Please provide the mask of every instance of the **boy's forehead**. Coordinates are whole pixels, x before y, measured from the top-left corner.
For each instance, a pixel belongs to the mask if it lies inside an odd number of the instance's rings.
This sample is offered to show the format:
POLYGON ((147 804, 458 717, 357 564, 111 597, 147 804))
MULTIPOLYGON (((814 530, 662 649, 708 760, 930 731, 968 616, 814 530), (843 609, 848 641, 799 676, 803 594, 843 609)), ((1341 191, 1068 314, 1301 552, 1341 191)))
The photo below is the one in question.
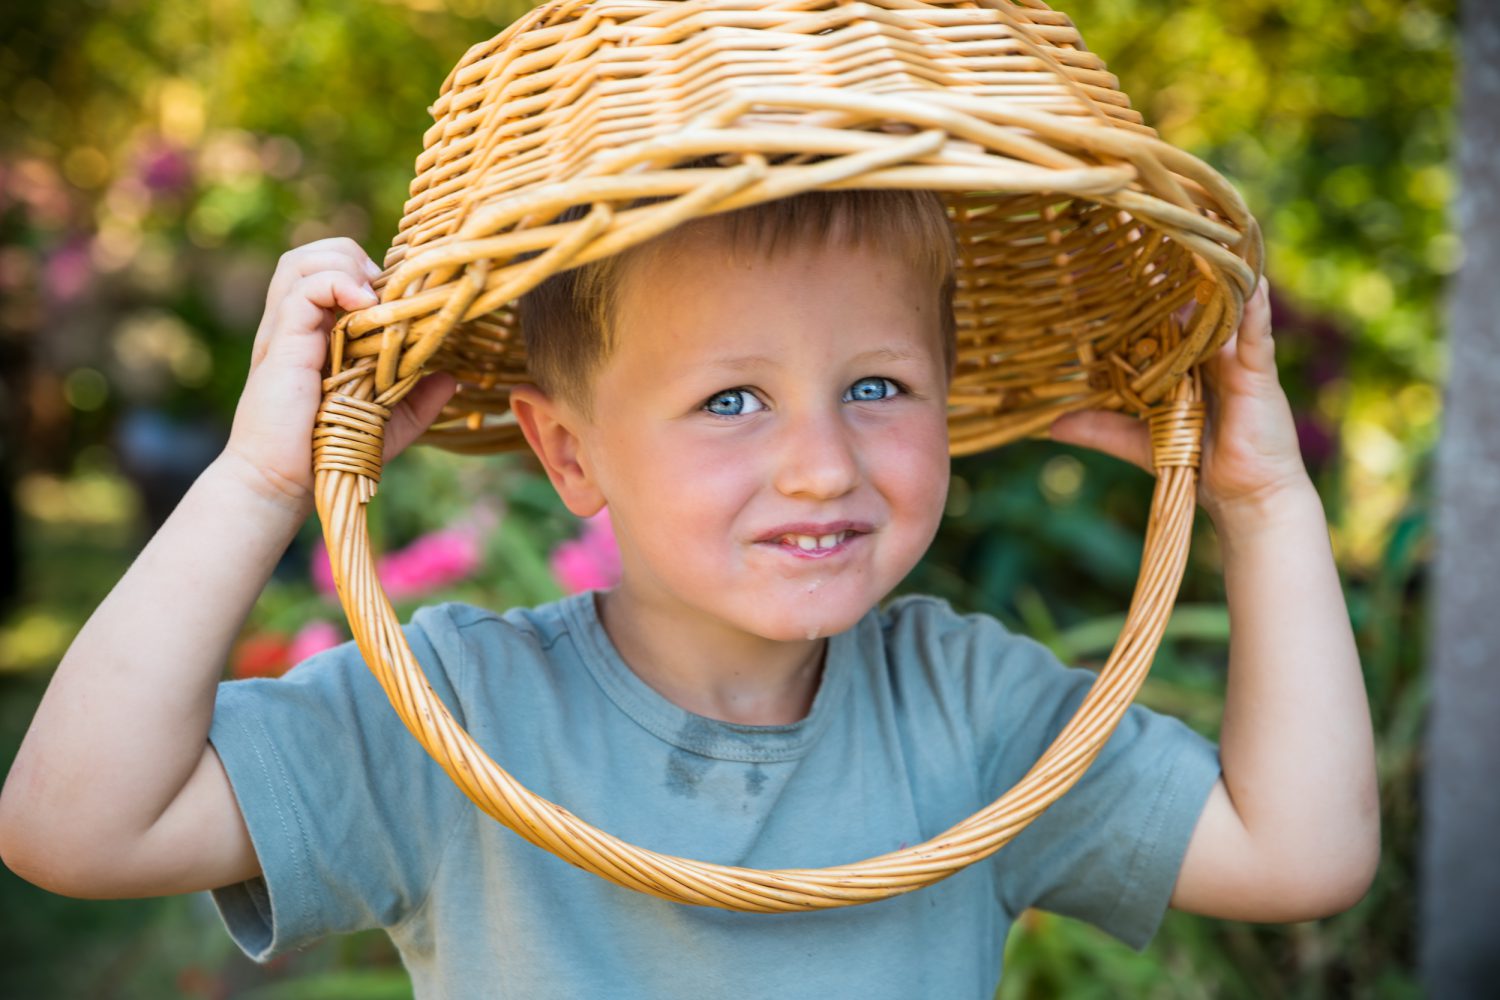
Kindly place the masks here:
MULTIPOLYGON (((644 335, 669 332, 682 341, 676 347, 709 350, 731 346, 748 338, 758 342, 756 322, 764 316, 822 305, 816 285, 796 280, 808 276, 823 277, 822 287, 846 287, 849 268, 857 268, 861 275, 879 274, 878 280, 863 281, 866 292, 886 290, 905 301, 910 291, 900 279, 909 276, 921 284, 919 270, 913 263, 873 247, 802 236, 773 247, 755 246, 747 240, 733 241, 725 227, 701 224, 715 221, 712 217, 667 232, 627 253, 617 274, 614 327, 644 335)), ((802 331, 806 336, 837 338, 837 331, 814 324, 802 331)))
POLYGON ((908 258, 870 245, 798 234, 770 248, 751 239, 732 240, 728 228, 710 217, 692 221, 621 253, 607 320, 612 340, 606 367, 615 370, 633 394, 658 390, 669 393, 685 385, 721 377, 748 379, 813 364, 927 362, 943 368, 944 346, 935 287, 928 293, 930 278, 908 258))
MULTIPOLYGON (((655 291, 645 288, 622 304, 626 314, 616 317, 616 351, 629 355, 631 367, 646 369, 666 384, 696 375, 712 373, 747 376, 755 372, 780 370, 805 363, 810 357, 828 360, 849 353, 868 361, 912 360, 920 356, 910 342, 919 339, 884 311, 867 323, 834 307, 806 322, 785 321, 797 313, 795 304, 789 300, 771 301, 771 289, 726 288, 688 300, 669 286, 655 291)), ((728 282, 734 282, 733 272, 726 272, 728 282)))

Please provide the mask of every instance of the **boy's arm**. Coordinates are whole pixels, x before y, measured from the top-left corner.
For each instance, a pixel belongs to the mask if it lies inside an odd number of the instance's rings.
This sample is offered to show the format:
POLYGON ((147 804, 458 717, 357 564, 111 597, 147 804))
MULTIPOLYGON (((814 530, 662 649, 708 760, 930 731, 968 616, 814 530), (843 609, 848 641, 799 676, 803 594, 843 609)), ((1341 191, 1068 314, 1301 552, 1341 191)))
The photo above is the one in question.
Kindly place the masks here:
POLYGON ((1222 549, 1231 628, 1228 686, 1220 743, 1222 777, 1211 794, 1192 836, 1170 903, 1175 908, 1221 918, 1284 922, 1327 916, 1351 907, 1365 894, 1373 878, 1381 845, 1372 729, 1360 664, 1332 553, 1322 503, 1310 480, 1303 480, 1253 506, 1218 511, 1214 518, 1222 549))
MULTIPOLYGON (((56 893, 106 899, 171 894, 229 885, 261 871, 228 777, 207 738, 226 654, 278 560, 314 507, 311 441, 334 310, 372 306, 378 299, 368 281, 381 271, 353 240, 337 237, 308 243, 283 254, 273 275, 227 447, 194 485, 76 637, 54 674, 0 794, 0 858, 21 876, 56 893)), ((394 409, 384 435, 383 458, 388 461, 428 426, 457 386, 451 375, 435 373, 420 380, 394 409)))
MULTIPOLYGON (((1220 743, 1221 780, 1209 796, 1186 852, 1170 904, 1181 909, 1230 919, 1288 921, 1324 916, 1350 907, 1367 891, 1377 863, 1380 837, 1373 737, 1358 655, 1332 554, 1322 505, 1303 462, 1291 406, 1279 382, 1271 327, 1269 282, 1263 278, 1245 306, 1237 332, 1203 363, 1207 416, 1197 496, 1218 529, 1223 554, 1231 627, 1229 680, 1220 743)), ((1144 421, 1113 411, 1077 411, 1052 424, 1053 439, 1098 448, 1154 473, 1152 441, 1144 421)))
POLYGON ((184 892, 239 882, 261 871, 223 767, 207 739, 217 689, 230 646, 275 566, 306 514, 250 487, 234 456, 226 452, 204 472, 78 634, 54 674, 0 794, 0 853, 15 872, 52 892, 94 898, 123 898, 184 892))

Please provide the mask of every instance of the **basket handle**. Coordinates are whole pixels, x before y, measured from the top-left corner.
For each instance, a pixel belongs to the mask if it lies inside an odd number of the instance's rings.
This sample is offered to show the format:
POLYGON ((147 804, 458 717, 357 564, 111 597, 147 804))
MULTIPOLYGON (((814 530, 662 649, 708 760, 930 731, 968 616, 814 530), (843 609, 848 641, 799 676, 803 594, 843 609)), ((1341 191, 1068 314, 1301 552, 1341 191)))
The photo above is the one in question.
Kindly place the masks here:
MULTIPOLYGON (((476 745, 428 684, 374 570, 366 510, 380 472, 382 427, 392 408, 417 379, 417 372, 376 395, 374 359, 325 380, 325 399, 314 434, 315 497, 339 597, 362 655, 408 730, 474 804, 529 842, 616 884, 671 901, 748 912, 781 912, 823 909, 875 901, 932 884, 997 851, 1075 784, 1099 753, 1134 698, 1154 658, 1183 577, 1196 505, 1196 483, 1204 416, 1199 369, 1194 365, 1169 391, 1167 400, 1147 412, 1157 473, 1139 578, 1123 630, 1102 670, 1068 724, 1019 782, 987 807, 924 843, 850 864, 818 869, 765 870, 713 864, 651 851, 616 838, 525 788, 476 745)), ((1219 309, 1215 321, 1224 322, 1232 311, 1219 309)))

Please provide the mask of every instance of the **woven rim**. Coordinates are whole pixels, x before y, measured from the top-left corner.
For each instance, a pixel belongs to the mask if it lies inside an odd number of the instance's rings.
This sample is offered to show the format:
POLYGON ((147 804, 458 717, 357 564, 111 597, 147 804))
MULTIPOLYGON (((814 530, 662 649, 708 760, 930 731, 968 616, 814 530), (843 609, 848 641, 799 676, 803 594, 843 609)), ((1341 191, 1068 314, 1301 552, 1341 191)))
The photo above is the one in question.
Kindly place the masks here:
POLYGON ((1078 780, 1108 739, 1148 672, 1182 579, 1195 507, 1204 410, 1199 364, 1230 337, 1261 271, 1261 232, 1234 189, 1206 164, 1156 139, 1066 17, 1040 3, 805 2, 793 11, 750 0, 576 0, 540 6, 464 56, 442 87, 403 221, 377 285, 382 302, 336 321, 314 443, 315 493, 339 595, 360 650, 406 727, 474 803, 530 842, 619 885, 673 901, 761 913, 863 904, 933 883, 998 850, 1078 780), (1148 421, 1157 476, 1137 586, 1119 640, 1074 717, 1019 783, 986 808, 925 843, 855 863, 822 869, 756 870, 673 857, 623 842, 524 788, 480 749, 429 687, 375 573, 365 510, 380 476, 384 423, 423 372, 446 368, 460 378, 460 391, 421 441, 464 453, 527 448, 508 411, 509 386, 528 380, 514 301, 549 275, 625 249, 692 219, 814 189, 927 188, 943 195, 960 253, 954 309, 960 345, 949 410, 951 454, 973 453, 1042 431, 1060 413, 1085 407, 1131 410, 1148 421), (719 153, 718 166, 680 167, 719 153), (575 205, 587 213, 554 221, 575 205))

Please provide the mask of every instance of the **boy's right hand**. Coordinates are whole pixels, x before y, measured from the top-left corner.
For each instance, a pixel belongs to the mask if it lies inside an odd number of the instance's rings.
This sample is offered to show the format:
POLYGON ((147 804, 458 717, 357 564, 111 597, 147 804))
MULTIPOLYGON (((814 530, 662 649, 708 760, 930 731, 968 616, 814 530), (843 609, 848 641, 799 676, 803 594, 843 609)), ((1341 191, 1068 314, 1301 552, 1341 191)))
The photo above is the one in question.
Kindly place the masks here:
MULTIPOLYGON (((313 241, 282 254, 268 288, 265 311, 254 340, 249 373, 236 410, 228 442, 221 456, 228 470, 249 488, 305 520, 313 507, 312 432, 322 397, 322 368, 326 360, 328 334, 337 318, 336 309, 351 311, 373 305, 379 300, 370 283, 381 271, 355 241, 344 236, 313 241)), ((454 376, 440 371, 422 378, 394 409, 384 437, 383 461, 389 461, 429 426, 458 386, 454 376)))

